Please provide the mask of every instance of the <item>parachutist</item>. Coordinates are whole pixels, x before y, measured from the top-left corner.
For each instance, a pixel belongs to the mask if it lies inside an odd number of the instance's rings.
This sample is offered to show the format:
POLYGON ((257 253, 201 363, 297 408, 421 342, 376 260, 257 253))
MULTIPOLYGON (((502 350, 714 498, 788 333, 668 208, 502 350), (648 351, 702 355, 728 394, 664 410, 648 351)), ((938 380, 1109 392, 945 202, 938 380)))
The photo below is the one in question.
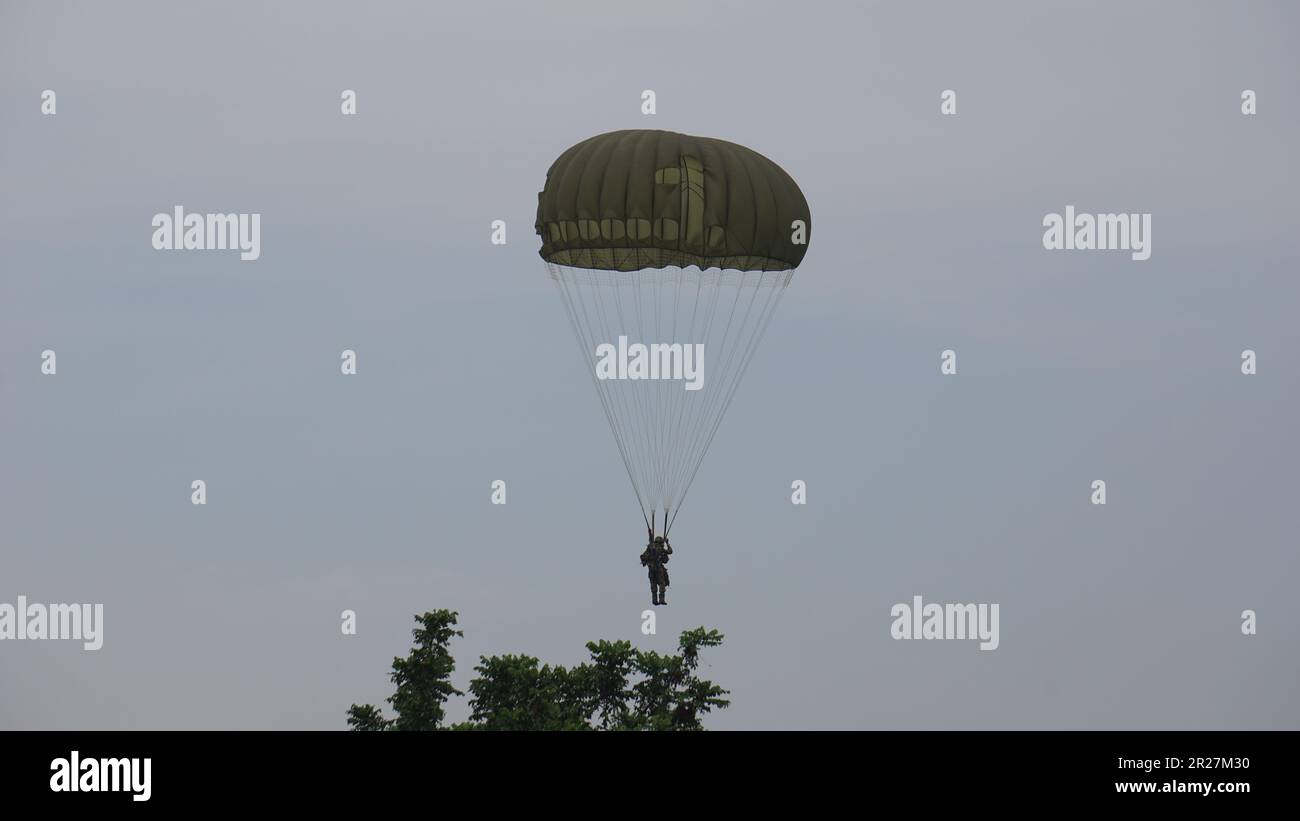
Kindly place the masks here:
POLYGON ((538 202, 534 227, 542 242, 539 253, 556 285, 647 527, 648 544, 639 560, 649 573, 653 605, 666 605, 668 534, 761 337, 808 248, 812 218, 807 200, 790 174, 767 157, 729 141, 649 129, 632 129, 596 135, 567 149, 550 165, 538 202), (704 381, 704 351, 709 350, 709 390, 704 381))
POLYGON ((648 574, 652 595, 652 605, 666 605, 665 595, 666 589, 669 584, 669 576, 665 566, 672 552, 672 547, 664 536, 655 536, 640 556, 641 565, 648 568, 648 574))

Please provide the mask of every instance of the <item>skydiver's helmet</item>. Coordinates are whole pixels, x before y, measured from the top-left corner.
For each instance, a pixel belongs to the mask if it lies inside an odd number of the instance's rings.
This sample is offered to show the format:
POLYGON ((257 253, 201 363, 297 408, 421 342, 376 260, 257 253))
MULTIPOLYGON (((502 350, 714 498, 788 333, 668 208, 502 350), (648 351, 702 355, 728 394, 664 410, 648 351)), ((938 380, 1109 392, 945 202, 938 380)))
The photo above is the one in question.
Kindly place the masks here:
POLYGON ((664 536, 660 535, 654 538, 654 544, 658 546, 662 546, 665 542, 664 536))

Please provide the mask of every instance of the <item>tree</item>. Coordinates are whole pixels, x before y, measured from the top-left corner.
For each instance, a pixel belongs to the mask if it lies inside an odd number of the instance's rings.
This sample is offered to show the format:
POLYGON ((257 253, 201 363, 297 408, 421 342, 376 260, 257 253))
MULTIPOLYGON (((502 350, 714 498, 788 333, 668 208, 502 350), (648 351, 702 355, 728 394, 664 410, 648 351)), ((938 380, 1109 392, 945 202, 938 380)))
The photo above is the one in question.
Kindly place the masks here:
MULTIPOLYGON (((591 660, 572 668, 539 664, 539 659, 524 655, 481 657, 469 689, 470 720, 445 728, 463 730, 703 730, 702 718, 715 709, 728 707, 727 690, 697 676, 701 648, 721 646, 724 636, 702 627, 682 632, 676 656, 635 649, 629 641, 603 641, 586 643, 591 660)), ((416 617, 415 642, 407 659, 394 658, 391 679, 398 689, 388 700, 398 717, 387 720, 377 706, 351 704, 346 722, 355 731, 444 729, 444 703, 453 695, 465 695, 449 683, 455 662, 448 649, 451 637, 464 635, 455 628, 458 613, 440 609, 416 617)))
POLYGON ((351 705, 348 712, 348 723, 353 730, 432 730, 438 728, 445 716, 443 705, 451 695, 464 694, 450 684, 450 676, 456 665, 448 649, 450 638, 464 634, 452 627, 457 623, 457 612, 438 610, 415 617, 419 627, 412 631, 415 641, 411 652, 406 659, 394 658, 391 679, 398 689, 388 700, 398 717, 390 721, 384 719, 380 710, 372 705, 351 705))

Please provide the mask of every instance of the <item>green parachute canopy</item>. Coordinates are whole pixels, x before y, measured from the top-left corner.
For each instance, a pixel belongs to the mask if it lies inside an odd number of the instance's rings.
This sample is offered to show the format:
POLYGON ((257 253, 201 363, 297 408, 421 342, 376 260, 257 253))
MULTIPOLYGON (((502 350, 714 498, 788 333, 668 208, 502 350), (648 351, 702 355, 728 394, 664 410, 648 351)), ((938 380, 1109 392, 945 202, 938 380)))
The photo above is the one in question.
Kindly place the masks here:
POLYGON ((748 271, 788 271, 798 266, 806 253, 811 224, 808 203, 792 178, 774 162, 748 148, 725 141, 657 130, 623 130, 592 137, 565 151, 550 167, 544 189, 539 194, 535 229, 542 239, 541 256, 549 263, 583 268, 621 271, 690 266, 748 271), (802 221, 802 243, 796 243, 796 221, 802 221))

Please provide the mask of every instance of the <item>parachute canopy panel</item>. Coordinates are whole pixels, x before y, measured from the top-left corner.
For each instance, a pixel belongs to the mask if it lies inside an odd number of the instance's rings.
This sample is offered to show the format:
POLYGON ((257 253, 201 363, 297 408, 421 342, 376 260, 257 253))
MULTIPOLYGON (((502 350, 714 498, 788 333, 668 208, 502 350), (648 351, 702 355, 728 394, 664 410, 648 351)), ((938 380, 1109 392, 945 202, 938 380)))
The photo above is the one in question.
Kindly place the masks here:
POLYGON ((541 256, 549 263, 579 268, 627 271, 670 267, 748 271, 788 271, 798 266, 806 253, 811 224, 808 204, 794 180, 774 162, 748 148, 725 141, 656 130, 625 130, 592 137, 565 151, 549 169, 544 190, 540 191, 535 229, 542 239, 541 256))

